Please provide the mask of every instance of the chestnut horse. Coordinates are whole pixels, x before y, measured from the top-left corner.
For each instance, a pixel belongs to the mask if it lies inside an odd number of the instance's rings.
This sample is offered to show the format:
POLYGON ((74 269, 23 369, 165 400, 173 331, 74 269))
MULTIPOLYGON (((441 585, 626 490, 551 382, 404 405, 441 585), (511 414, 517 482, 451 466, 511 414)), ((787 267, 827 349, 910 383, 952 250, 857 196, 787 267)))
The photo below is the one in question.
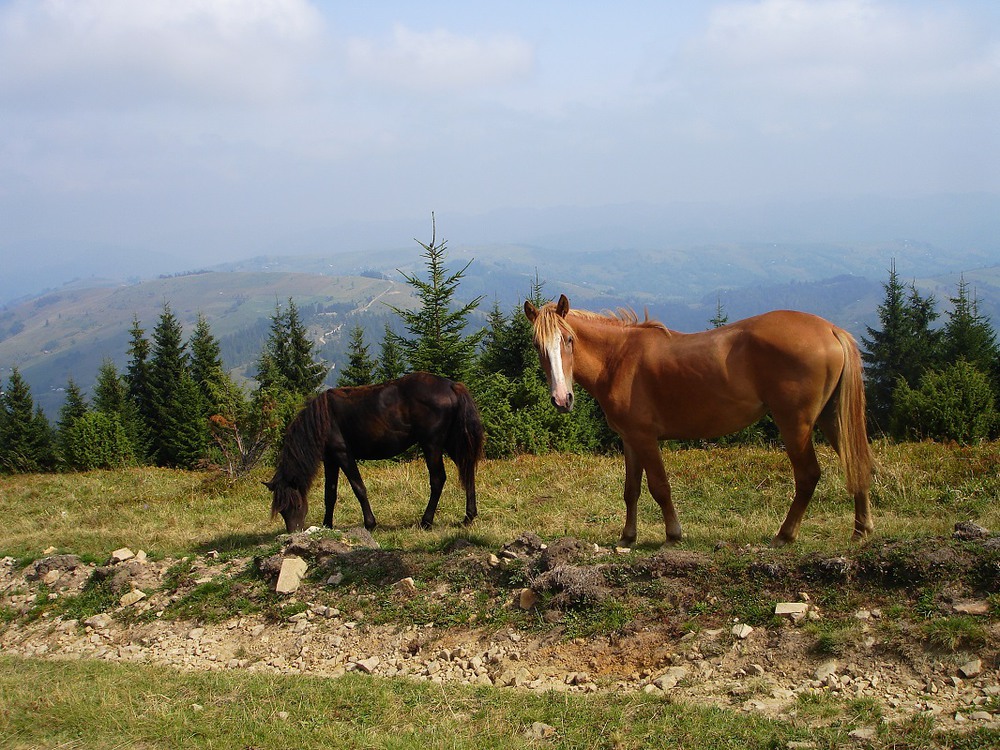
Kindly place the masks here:
POLYGON ((475 480, 477 465, 483 455, 484 431, 476 404, 467 388, 461 383, 419 371, 378 385, 329 389, 311 399, 287 428, 274 477, 264 485, 273 493, 272 516, 281 514, 289 533, 303 529, 308 507, 307 496, 321 459, 325 469, 325 504, 324 525, 331 528, 340 470, 344 472, 360 504, 366 529, 377 526, 357 464, 357 460, 391 458, 417 444, 422 449, 430 477, 430 497, 420 523, 425 528, 431 527, 446 478, 443 456, 446 452, 456 464, 466 496, 465 524, 471 523, 477 515, 475 480))
POLYGON ((634 543, 637 532, 637 503, 644 471, 650 492, 661 508, 668 543, 679 541, 682 536, 658 440, 716 438, 749 426, 769 411, 779 430, 794 473, 795 494, 788 513, 771 544, 781 545, 794 541, 821 474, 812 439, 813 428, 818 426, 842 460, 848 490, 855 499, 854 539, 865 537, 873 528, 869 498, 872 464, 865 423, 865 401, 860 353, 850 334, 818 316, 794 311, 770 312, 704 332, 685 335, 652 320, 639 321, 631 311, 612 316, 571 309, 564 294, 558 301, 538 308, 526 301, 523 309, 534 330, 534 339, 555 407, 563 413, 572 410, 574 379, 599 402, 610 427, 620 435, 624 443, 626 519, 620 542, 625 547, 634 543))

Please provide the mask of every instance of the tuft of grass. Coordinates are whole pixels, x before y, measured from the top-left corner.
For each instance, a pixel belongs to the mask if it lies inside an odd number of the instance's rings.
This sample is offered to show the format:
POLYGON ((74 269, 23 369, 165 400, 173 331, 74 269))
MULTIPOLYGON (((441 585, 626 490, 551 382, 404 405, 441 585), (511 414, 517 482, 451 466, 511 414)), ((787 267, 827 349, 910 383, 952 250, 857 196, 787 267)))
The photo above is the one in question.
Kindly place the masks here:
POLYGON ((824 620, 805 624, 803 631, 815 637, 813 649, 817 654, 828 656, 841 656, 856 647, 861 627, 856 621, 840 621, 824 620))
POLYGON ((986 643, 988 635, 985 627, 970 616, 963 615, 938 618, 923 623, 923 632, 929 643, 935 648, 953 652, 963 649, 970 649, 980 647, 986 643))

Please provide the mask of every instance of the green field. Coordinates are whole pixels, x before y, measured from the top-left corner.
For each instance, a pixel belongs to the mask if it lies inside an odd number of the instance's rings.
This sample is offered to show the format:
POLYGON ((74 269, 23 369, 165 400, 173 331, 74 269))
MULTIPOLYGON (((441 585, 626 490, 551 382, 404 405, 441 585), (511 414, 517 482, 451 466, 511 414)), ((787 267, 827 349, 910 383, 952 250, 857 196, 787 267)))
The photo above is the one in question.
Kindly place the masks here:
MULTIPOLYGON (((0 656, 0 746, 7 748, 255 748, 332 747, 784 748, 791 742, 811 742, 813 747, 997 747, 1000 732, 985 725, 942 732, 932 716, 891 719, 869 700, 801 699, 793 717, 775 720, 738 710, 699 706, 665 696, 604 690, 584 695, 428 683, 350 673, 338 678, 252 673, 237 669, 209 672, 178 671, 150 665, 0 656), (863 740, 848 735, 862 725, 874 730, 863 740)), ((20 569, 53 549, 99 563, 121 546, 144 550, 153 560, 172 560, 215 552, 230 560, 273 554, 282 525, 269 518, 268 497, 259 482, 267 473, 231 484, 216 475, 145 468, 119 472, 3 477, 0 481, 0 557, 9 556, 20 569)), ((373 463, 361 467, 380 526, 373 534, 382 549, 406 560, 426 588, 465 579, 444 563, 459 540, 475 555, 487 556, 529 531, 548 541, 571 538, 613 549, 623 522, 621 458, 556 455, 486 462, 479 473, 479 520, 468 530, 459 525, 465 505, 452 470, 433 531, 415 526, 427 498, 423 461, 373 463)), ((853 513, 832 455, 823 452, 825 474, 795 546, 767 558, 788 569, 809 570, 810 561, 836 557, 887 564, 904 549, 948 547, 955 523, 971 520, 988 529, 1000 529, 1000 451, 997 446, 875 445, 879 468, 872 493, 877 532, 863 545, 850 544, 853 513)), ((728 592, 711 611, 691 605, 682 623, 695 631, 760 611, 752 584, 733 586, 773 535, 791 500, 791 480, 784 454, 764 448, 682 449, 666 453, 685 539, 678 548, 711 561, 714 579, 705 583, 728 592)), ((954 632, 958 621, 933 609, 948 593, 944 573, 920 570, 906 585, 881 593, 870 582, 820 592, 828 621, 813 632, 818 645, 833 652, 859 596, 882 597, 885 610, 900 602, 883 629, 895 628, 898 648, 915 647, 901 633, 921 633, 920 648, 947 648, 949 639, 971 638, 991 671, 998 653, 996 582, 976 580, 993 611, 967 632, 954 632)), ((664 534, 656 505, 645 493, 640 502, 639 542, 616 572, 623 609, 606 606, 575 637, 626 637, 622 612, 644 623, 669 618, 653 587, 629 576, 659 553, 664 534)), ((443 628, 461 628, 468 615, 527 632, 570 633, 582 616, 577 611, 553 626, 502 605, 511 593, 465 573, 471 585, 480 589, 472 604, 446 600, 439 609, 406 610, 443 628)), ((387 623, 397 614, 377 574, 350 571, 351 592, 317 585, 316 593, 339 605, 366 608, 365 621, 387 623)), ((29 618, 54 616, 68 604, 40 599, 28 613, 0 607, 0 634, 29 618)), ((201 621, 247 611, 247 602, 222 599, 183 615, 201 621)), ((335 514, 335 526, 345 530, 361 522, 357 503, 348 490, 335 514)), ((281 606, 259 581, 246 586, 262 611, 281 606)), ((311 495, 310 522, 322 519, 321 493, 311 495)), ((981 568, 994 558, 957 546, 981 568)), ((758 627, 775 628, 764 613, 758 627)))

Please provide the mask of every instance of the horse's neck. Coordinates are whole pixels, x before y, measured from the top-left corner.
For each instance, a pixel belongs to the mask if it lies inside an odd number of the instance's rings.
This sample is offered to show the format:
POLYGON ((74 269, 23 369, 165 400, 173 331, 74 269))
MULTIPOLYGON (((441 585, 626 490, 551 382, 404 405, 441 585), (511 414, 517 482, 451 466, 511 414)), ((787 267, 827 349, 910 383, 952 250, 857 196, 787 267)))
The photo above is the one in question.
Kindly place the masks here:
POLYGON ((627 342, 628 330, 597 320, 580 318, 572 321, 576 336, 576 344, 574 352, 574 378, 584 389, 593 394, 593 387, 604 378, 612 375, 620 361, 627 342))

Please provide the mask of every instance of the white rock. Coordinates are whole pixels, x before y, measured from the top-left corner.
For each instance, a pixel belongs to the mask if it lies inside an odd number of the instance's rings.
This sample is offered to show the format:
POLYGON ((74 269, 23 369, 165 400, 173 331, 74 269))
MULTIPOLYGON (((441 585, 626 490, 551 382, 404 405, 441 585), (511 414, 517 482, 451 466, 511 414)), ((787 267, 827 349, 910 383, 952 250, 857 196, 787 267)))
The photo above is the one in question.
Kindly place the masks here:
POLYGON ((732 635, 738 639, 743 640, 747 638, 755 630, 750 626, 744 623, 739 623, 732 628, 732 635))
POLYGON ((133 589, 121 597, 119 601, 120 605, 124 607, 131 606, 146 598, 146 593, 138 589, 133 589))
POLYGON ((275 590, 276 593, 287 594, 294 593, 298 588, 308 568, 307 563, 301 558, 297 556, 290 556, 283 559, 281 568, 275 590))
POLYGON ((128 548, 121 548, 114 551, 111 556, 112 563, 118 563, 126 561, 135 557, 135 554, 128 548))

